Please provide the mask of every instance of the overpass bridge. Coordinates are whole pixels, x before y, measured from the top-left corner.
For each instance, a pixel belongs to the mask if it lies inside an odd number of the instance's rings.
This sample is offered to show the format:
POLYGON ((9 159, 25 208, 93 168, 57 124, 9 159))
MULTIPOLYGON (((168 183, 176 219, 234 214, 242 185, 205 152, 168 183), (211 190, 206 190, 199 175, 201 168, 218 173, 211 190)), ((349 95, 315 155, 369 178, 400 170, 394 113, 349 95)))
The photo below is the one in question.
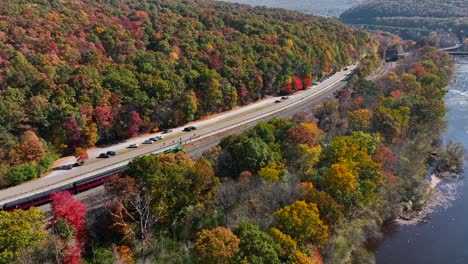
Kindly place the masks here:
POLYGON ((439 50, 444 51, 451 55, 463 56, 467 56, 468 54, 468 52, 466 51, 460 51, 460 49, 464 47, 464 44, 462 43, 457 43, 455 46, 444 48, 439 49, 439 50))
POLYGON ((468 52, 456 51, 448 51, 447 53, 451 55, 458 56, 468 56, 468 52))
POLYGON ((442 48, 438 49, 441 51, 446 51, 450 53, 450 52, 455 51, 456 51, 461 48, 465 46, 464 45, 463 43, 458 43, 455 45, 450 47, 442 48))

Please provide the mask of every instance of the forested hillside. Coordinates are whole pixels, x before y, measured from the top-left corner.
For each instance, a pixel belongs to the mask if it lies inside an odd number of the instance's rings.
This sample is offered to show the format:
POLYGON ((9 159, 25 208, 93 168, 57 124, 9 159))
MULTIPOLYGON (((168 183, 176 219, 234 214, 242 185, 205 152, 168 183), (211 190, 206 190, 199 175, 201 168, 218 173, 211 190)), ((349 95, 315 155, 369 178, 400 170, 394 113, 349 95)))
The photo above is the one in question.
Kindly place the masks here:
POLYGON ((48 168, 55 157, 52 153, 82 153, 84 149, 130 137, 139 133, 180 124, 257 100, 265 96, 302 89, 316 80, 373 51, 372 41, 367 33, 352 29, 336 21, 283 10, 276 10, 205 1, 75 0, 70 1, 42 0, 27 1, 13 0, 0 2, 0 186, 8 186, 33 178, 48 168))
POLYGON ((450 0, 446 1, 432 0, 412 0, 408 1, 404 0, 369 0, 358 5, 348 10, 341 14, 340 18, 343 22, 353 24, 360 24, 389 31, 395 33, 399 33, 407 37, 417 38, 427 35, 433 31, 449 33, 454 33, 458 38, 462 39, 466 37, 468 33, 468 1, 464 0, 450 0))
MULTIPOLYGON (((66 192, 54 194, 52 198, 53 217, 50 226, 45 223, 43 214, 34 207, 27 211, 0 212, 0 263, 82 263, 83 258, 89 263, 191 263, 210 264, 271 263, 275 264, 376 263, 367 242, 381 239, 381 225, 399 215, 408 217, 423 206, 428 187, 423 176, 427 173, 428 159, 435 150, 443 157, 450 153, 439 146, 441 132, 445 128, 444 117, 446 110, 443 100, 445 89, 453 69, 450 56, 433 48, 426 47, 412 53, 399 63, 399 67, 373 82, 358 77, 362 72, 354 76, 347 87, 339 91, 336 97, 316 106, 313 110, 314 115, 305 112, 297 114, 290 119, 276 119, 261 123, 243 133, 224 138, 219 145, 205 152, 199 160, 193 160, 184 153, 141 156, 133 160, 124 172, 115 176, 104 186, 109 198, 105 208, 89 209, 66 192)), ((457 155, 461 165, 462 155, 457 155)))

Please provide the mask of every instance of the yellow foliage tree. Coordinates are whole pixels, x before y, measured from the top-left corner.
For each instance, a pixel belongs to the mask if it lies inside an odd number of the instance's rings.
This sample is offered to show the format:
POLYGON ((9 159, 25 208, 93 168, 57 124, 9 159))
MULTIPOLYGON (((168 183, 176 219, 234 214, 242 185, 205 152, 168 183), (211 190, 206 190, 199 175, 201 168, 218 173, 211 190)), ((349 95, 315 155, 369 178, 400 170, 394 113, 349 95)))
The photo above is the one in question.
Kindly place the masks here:
POLYGON ((0 263, 13 263, 19 255, 29 254, 38 249, 39 247, 45 240, 47 233, 44 228, 45 224, 45 215, 38 209, 34 207, 26 211, 20 210, 16 210, 12 212, 0 211, 0 263))
POLYGON ((323 180, 326 186, 326 188, 330 193, 343 192, 343 193, 352 192, 356 190, 356 185, 357 173, 352 170, 352 166, 350 163, 343 160, 341 160, 337 163, 333 164, 330 169, 329 172, 324 175, 323 180))
POLYGON ((266 180, 272 182, 278 181, 280 178, 283 172, 284 166, 285 168, 284 164, 273 163, 269 163, 268 165, 259 170, 258 175, 265 179, 266 180))
POLYGON ((272 227, 268 232, 268 233, 273 240, 280 245, 280 250, 279 254, 283 257, 286 257, 290 255, 296 250, 297 246, 297 242, 292 238, 289 235, 285 234, 278 229, 274 227, 272 227))
POLYGON ((316 245, 322 245, 328 240, 328 226, 324 224, 320 217, 317 205, 313 203, 307 203, 304 201, 296 201, 296 202, 277 211, 274 214, 278 229, 294 238, 300 242, 305 244, 310 242, 316 245))
POLYGON ((367 131, 369 128, 371 124, 371 120, 373 112, 369 109, 357 109, 359 110, 352 111, 348 113, 349 128, 353 131, 367 131))
POLYGON ((313 258, 310 257, 298 250, 296 250, 290 257, 288 262, 286 263, 291 264, 319 264, 319 262, 313 258))

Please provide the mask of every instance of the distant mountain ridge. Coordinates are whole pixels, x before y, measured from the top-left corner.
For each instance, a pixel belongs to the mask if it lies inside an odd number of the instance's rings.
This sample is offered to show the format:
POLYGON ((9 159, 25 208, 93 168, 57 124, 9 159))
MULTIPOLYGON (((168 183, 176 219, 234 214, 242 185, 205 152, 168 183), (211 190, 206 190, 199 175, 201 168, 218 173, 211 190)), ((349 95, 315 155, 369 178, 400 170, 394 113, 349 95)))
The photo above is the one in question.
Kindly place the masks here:
POLYGON ((410 37, 415 34, 418 36, 421 34, 426 35, 433 31, 443 33, 456 34, 461 40, 468 35, 468 0, 449 0, 445 1, 435 0, 370 0, 357 5, 344 12, 340 15, 340 19, 344 22, 350 24, 358 24, 381 29, 395 33, 405 33, 410 37))
POLYGON ((251 5, 258 6, 263 6, 275 8, 281 8, 291 10, 298 11, 311 14, 324 16, 331 17, 337 17, 344 11, 353 5, 358 3, 362 0, 338 0, 334 1, 322 0, 260 0, 222 0, 228 2, 232 2, 251 5))

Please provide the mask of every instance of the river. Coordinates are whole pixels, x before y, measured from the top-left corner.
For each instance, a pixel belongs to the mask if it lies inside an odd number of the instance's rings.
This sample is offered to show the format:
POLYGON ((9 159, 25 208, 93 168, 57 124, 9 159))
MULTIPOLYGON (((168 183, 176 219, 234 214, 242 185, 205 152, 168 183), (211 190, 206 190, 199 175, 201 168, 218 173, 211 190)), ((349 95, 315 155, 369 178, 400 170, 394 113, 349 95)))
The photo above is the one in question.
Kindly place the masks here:
MULTIPOLYGON (((395 223, 387 227, 386 236, 376 252, 377 264, 464 264, 468 263, 468 168, 467 155, 465 155, 465 171, 459 179, 443 182, 436 187, 440 194, 435 196, 432 201, 431 210, 426 220, 417 224, 407 224, 395 223)), ((455 74, 455 81, 448 88, 448 92, 445 97, 445 103, 448 109, 446 119, 448 128, 443 140, 461 141, 465 144, 465 150, 468 146, 468 57, 456 57, 457 70, 455 74)))

